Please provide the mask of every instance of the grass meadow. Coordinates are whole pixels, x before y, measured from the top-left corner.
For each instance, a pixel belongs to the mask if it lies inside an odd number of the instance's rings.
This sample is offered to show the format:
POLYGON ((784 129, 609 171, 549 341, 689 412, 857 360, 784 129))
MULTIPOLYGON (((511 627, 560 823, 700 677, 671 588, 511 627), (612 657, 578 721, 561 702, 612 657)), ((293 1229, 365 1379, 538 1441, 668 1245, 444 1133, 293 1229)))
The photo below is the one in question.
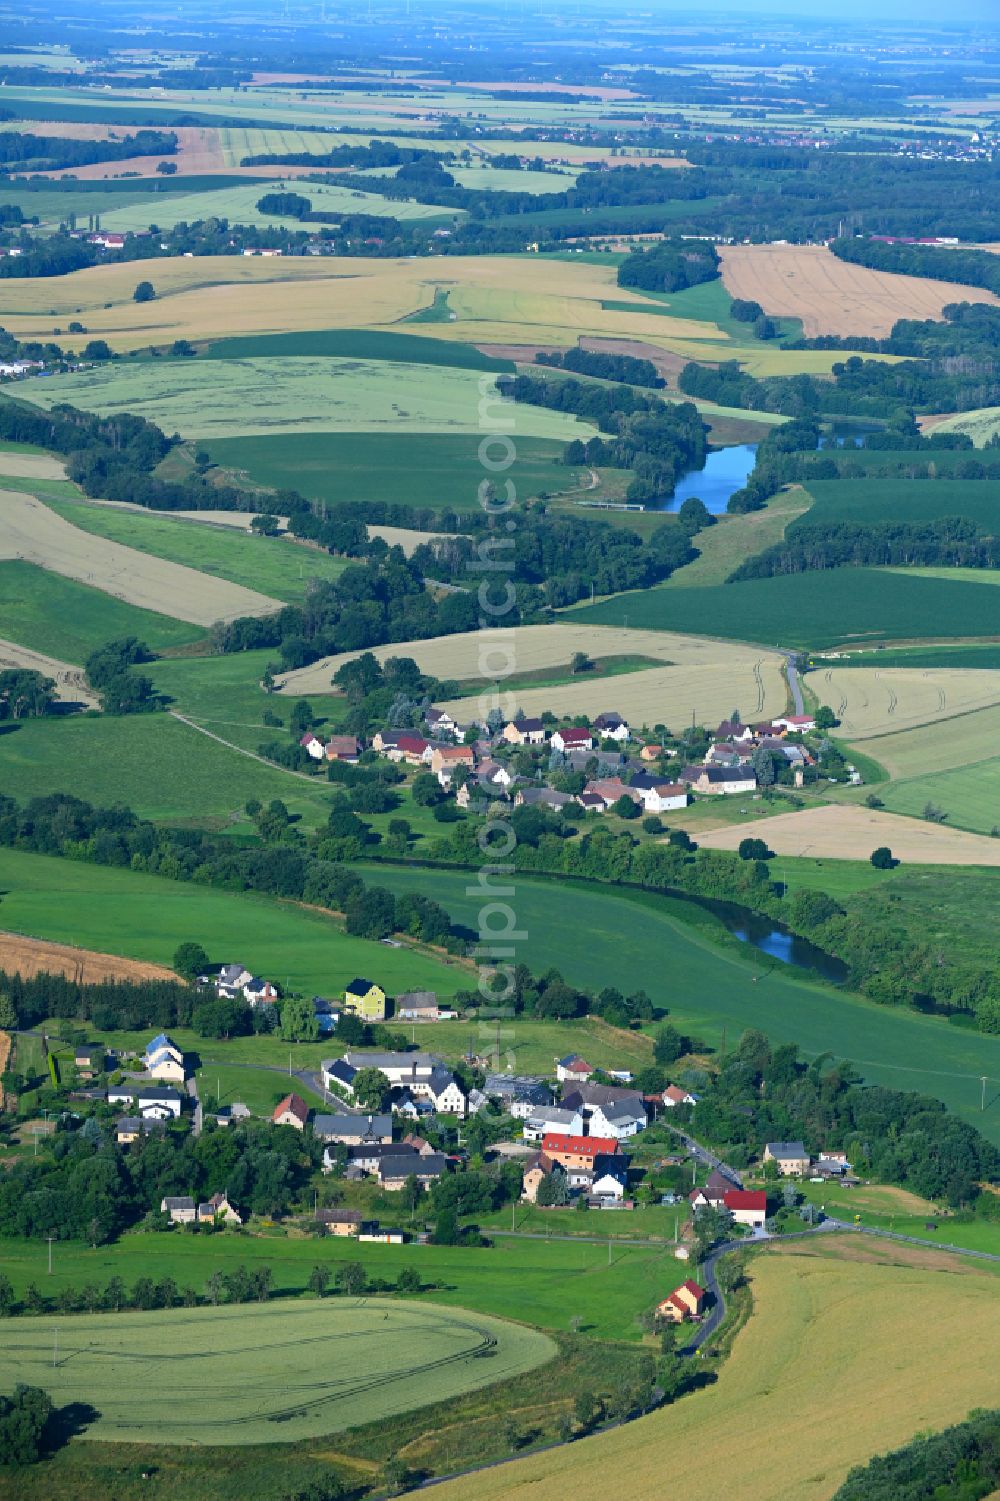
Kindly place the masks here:
MULTIPOLYGON (((273 488, 294 487, 310 498, 333 504, 361 500, 479 512, 477 493, 484 472, 478 456, 478 438, 471 434, 456 435, 347 432, 212 439, 206 445, 215 463, 246 474, 252 483, 273 488)), ((562 442, 539 438, 517 438, 517 459, 507 474, 521 498, 576 487, 581 472, 561 465, 562 442)))
MULTIPOLYGON (((806 971, 782 964, 729 936, 718 919, 689 902, 618 888, 521 877, 516 882, 515 909, 526 938, 518 947, 518 958, 538 973, 553 965, 571 982, 594 991, 611 984, 625 992, 645 988, 658 1011, 712 1049, 734 1044, 744 1029, 757 1026, 777 1041, 795 1041, 808 1059, 825 1052, 851 1059, 870 1082, 931 1093, 1000 1142, 1000 1099, 981 1114, 979 1076, 985 1072, 1000 1083, 1000 1039, 951 1027, 941 1020, 898 1009, 891 1010, 812 980, 806 971)), ((455 919, 476 926, 477 900, 466 895, 466 873, 379 867, 372 878, 398 892, 418 889, 442 903, 455 919)), ((502 1043, 521 1065, 518 1050, 519 1021, 513 1021, 502 1043)))
POLYGON ((876 524, 884 522, 924 523, 951 516, 970 517, 992 533, 1000 521, 1000 482, 941 478, 933 481, 915 482, 904 479, 879 478, 875 479, 844 479, 809 481, 805 487, 814 502, 805 524, 876 524))
POLYGON ((996 1401, 998 1386, 992 1347, 1000 1336, 1000 1301, 994 1276, 937 1254, 886 1249, 832 1236, 829 1241, 771 1249, 752 1259, 749 1272, 755 1311, 713 1384, 631 1425, 447 1483, 438 1490, 442 1501, 559 1501, 580 1491, 615 1491, 626 1473, 631 1501, 660 1501, 668 1475, 671 1492, 692 1501, 718 1501, 719 1467, 705 1462, 706 1447, 738 1457, 740 1501, 800 1501, 805 1495, 831 1496, 851 1467, 910 1440, 916 1432, 935 1430, 964 1418, 970 1408, 996 1401), (948 1317, 928 1319, 928 1309, 945 1297, 948 1317))
MULTIPOLYGON (((482 375, 472 370, 373 360, 296 357, 291 359, 247 359, 223 361, 176 359, 99 366, 86 373, 54 376, 32 392, 37 404, 47 409, 63 401, 105 415, 125 410, 192 438, 320 432, 466 433, 473 452, 481 434, 480 404, 482 375)), ((594 428, 568 415, 540 408, 511 406, 511 424, 518 437, 562 440, 593 436, 594 428)))
POLYGON ((698 588, 654 587, 567 612, 566 618, 576 622, 697 633, 786 647, 820 649, 840 644, 857 645, 881 641, 994 636, 998 628, 998 594, 990 585, 920 577, 869 568, 845 568, 698 588))
POLYGON ((156 651, 189 645, 203 636, 203 628, 131 605, 97 589, 24 562, 0 561, 0 635, 30 649, 78 665, 97 647, 114 638, 135 635, 156 651))
POLYGON ((211 577, 222 578, 288 602, 301 602, 313 582, 334 580, 346 567, 346 561, 282 538, 261 537, 161 513, 145 513, 71 502, 46 500, 53 510, 84 531, 199 571, 211 577))
POLYGON ((928 804, 940 809, 947 815, 947 825, 983 833, 1000 832, 1000 757, 995 756, 985 761, 894 782, 881 793, 886 809, 920 818, 928 804))
POLYGON ((396 1300, 383 1304, 330 1298, 320 1305, 275 1301, 264 1306, 206 1308, 152 1313, 77 1316, 57 1329, 63 1356, 53 1367, 54 1318, 9 1323, 0 1333, 6 1377, 46 1387, 57 1404, 90 1402, 101 1415, 87 1431, 93 1439, 187 1445, 294 1442, 344 1430, 519 1375, 555 1356, 555 1345, 540 1332, 478 1315, 396 1300))
MULTIPOLYGON (((119 232, 147 229, 153 220, 162 226, 212 217, 224 217, 232 223, 262 225, 296 229, 301 227, 299 220, 258 211, 257 203, 266 194, 287 191, 287 182, 262 179, 235 182, 227 187, 205 192, 173 193, 151 198, 148 194, 124 205, 112 204, 101 210, 103 229, 119 232)), ((332 215, 359 213, 387 216, 402 220, 451 221, 464 216, 461 211, 404 200, 389 199, 378 193, 361 192, 331 183, 309 183, 301 189, 310 198, 314 210, 332 215)))
MULTIPOLYGON (((242 810, 252 797, 265 804, 279 797, 307 829, 326 820, 334 791, 322 777, 313 783, 239 753, 165 714, 119 717, 69 716, 58 720, 36 719, 0 724, 0 778, 5 792, 21 801, 57 791, 69 792, 99 806, 128 805, 142 818, 254 832, 242 810)), ((288 732, 261 729, 246 736, 254 745, 288 732)), ((206 727, 228 739, 228 726, 214 722, 206 727)))
POLYGON ((231 893, 136 872, 3 849, 0 853, 0 887, 3 891, 2 924, 9 931, 168 965, 179 943, 190 940, 201 943, 216 963, 237 960, 288 988, 309 994, 337 995, 354 975, 372 975, 392 994, 408 989, 431 989, 446 997, 468 984, 469 971, 405 947, 397 949, 345 934, 342 925, 331 916, 248 893, 231 893))

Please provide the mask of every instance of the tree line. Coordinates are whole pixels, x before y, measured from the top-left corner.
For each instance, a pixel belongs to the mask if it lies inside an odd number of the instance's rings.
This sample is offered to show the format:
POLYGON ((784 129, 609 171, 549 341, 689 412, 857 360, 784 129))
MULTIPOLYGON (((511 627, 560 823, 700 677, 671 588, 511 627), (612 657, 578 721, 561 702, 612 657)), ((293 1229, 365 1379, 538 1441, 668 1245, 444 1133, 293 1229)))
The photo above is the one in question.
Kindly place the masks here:
POLYGON ((974 1501, 993 1494, 1000 1485, 1000 1409, 974 1411, 967 1420, 935 1434, 919 1436, 901 1448, 872 1458, 867 1464, 851 1470, 832 1501, 974 1501))
POLYGON ((141 129, 118 139, 87 140, 17 131, 0 132, 0 169, 6 172, 65 170, 100 162, 124 160, 131 157, 157 155, 166 157, 177 153, 177 136, 172 132, 141 129))

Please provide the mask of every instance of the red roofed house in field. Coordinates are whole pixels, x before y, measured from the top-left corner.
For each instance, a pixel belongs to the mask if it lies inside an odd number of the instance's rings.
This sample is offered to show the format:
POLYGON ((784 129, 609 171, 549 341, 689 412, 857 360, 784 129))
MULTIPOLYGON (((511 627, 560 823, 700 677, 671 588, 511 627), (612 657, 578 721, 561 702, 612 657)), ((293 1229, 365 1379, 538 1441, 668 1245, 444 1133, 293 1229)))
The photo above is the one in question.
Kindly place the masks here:
POLYGON ((277 1125, 289 1125, 300 1131, 304 1129, 308 1119, 309 1108, 304 1100, 293 1092, 284 1097, 275 1108, 272 1117, 273 1123, 277 1125))
POLYGON ((700 1285, 691 1279, 687 1279, 683 1284, 656 1306, 656 1317, 677 1323, 683 1322, 686 1318, 699 1318, 704 1308, 705 1291, 700 1285))
POLYGON ((734 1189, 724 1194, 722 1202, 725 1209, 729 1211, 735 1223, 748 1226, 754 1229, 763 1229, 766 1221, 766 1193, 762 1191, 752 1191, 734 1189))
POLYGON ((619 1144, 615 1138, 567 1135, 560 1133, 546 1133, 542 1138, 541 1150, 546 1157, 567 1169, 581 1169, 592 1170, 595 1158, 602 1156, 613 1156, 618 1152, 619 1144))

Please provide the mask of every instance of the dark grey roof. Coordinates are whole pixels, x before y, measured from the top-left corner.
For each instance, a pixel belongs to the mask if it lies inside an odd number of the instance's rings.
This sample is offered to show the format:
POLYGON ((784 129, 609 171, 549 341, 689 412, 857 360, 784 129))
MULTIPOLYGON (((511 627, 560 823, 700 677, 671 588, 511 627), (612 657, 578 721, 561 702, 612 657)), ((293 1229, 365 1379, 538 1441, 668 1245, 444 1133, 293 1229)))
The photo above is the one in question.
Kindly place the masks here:
POLYGON ((316 1114, 313 1119, 313 1130, 315 1135, 331 1140, 348 1136, 359 1136, 362 1141, 369 1140, 374 1142, 376 1138, 387 1135, 391 1137, 392 1119, 390 1114, 362 1115, 340 1114, 316 1114))
POLYGON ((379 1171, 381 1179, 414 1176, 421 1178, 442 1176, 447 1166, 447 1159, 443 1154, 437 1153, 422 1155, 414 1153, 404 1156, 398 1154, 382 1158, 379 1171))

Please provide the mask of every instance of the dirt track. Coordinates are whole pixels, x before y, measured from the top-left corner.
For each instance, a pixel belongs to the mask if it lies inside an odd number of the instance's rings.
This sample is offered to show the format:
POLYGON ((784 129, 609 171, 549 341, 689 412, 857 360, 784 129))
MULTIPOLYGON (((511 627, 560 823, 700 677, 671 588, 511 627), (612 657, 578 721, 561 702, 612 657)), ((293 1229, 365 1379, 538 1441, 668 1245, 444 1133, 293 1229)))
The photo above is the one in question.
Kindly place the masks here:
POLYGON ((177 976, 167 967, 0 931, 0 969, 8 973, 18 973, 27 978, 40 973, 59 974, 90 984, 104 980, 135 981, 146 979, 176 980, 177 976))
POLYGON ((801 319, 805 336, 825 334, 887 336, 898 319, 940 319, 944 305, 974 301, 1000 305, 995 294, 965 285, 879 271, 841 261, 823 246, 769 245, 720 247, 724 286, 733 297, 757 301, 768 315, 801 319))
POLYGON ((0 639, 0 670, 19 668, 39 672, 55 681, 56 685, 55 697, 64 703, 83 703, 89 708, 99 707, 99 699, 88 686, 85 676, 81 669, 12 642, 0 639))
POLYGON ((86 533, 59 516, 35 497, 12 491, 0 490, 0 560, 23 560, 88 585, 137 606, 205 627, 242 616, 274 613, 284 607, 281 602, 260 593, 86 533))

